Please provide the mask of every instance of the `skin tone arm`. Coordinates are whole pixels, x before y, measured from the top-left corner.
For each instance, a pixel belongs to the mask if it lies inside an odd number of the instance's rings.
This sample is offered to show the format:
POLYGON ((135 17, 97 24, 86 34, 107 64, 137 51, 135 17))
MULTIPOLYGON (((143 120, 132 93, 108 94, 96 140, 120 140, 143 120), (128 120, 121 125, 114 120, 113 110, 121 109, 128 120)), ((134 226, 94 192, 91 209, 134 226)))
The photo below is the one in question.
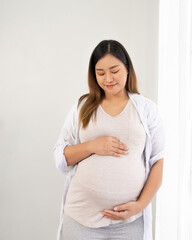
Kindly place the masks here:
POLYGON ((73 165, 86 158, 93 154, 92 153, 90 149, 91 140, 83 143, 75 145, 68 145, 65 147, 63 152, 65 156, 67 163, 68 167, 69 166, 73 165))
POLYGON ((152 167, 147 180, 141 193, 137 201, 128 202, 124 204, 117 206, 117 210, 115 211, 108 209, 101 212, 104 216, 105 217, 110 218, 114 220, 124 219, 143 211, 152 200, 162 183, 163 171, 163 160, 165 159, 161 158, 163 159, 158 160, 152 167))
POLYGON ((99 155, 110 155, 114 156, 119 157, 123 154, 127 154, 127 150, 128 150, 127 146, 123 143, 117 138, 112 136, 105 136, 107 137, 102 137, 97 139, 85 142, 80 144, 74 145, 69 145, 65 147, 63 152, 65 156, 67 163, 68 166, 72 165, 86 158, 95 153, 99 155))
POLYGON ((153 165, 149 174, 149 176, 141 193, 138 200, 140 203, 143 209, 147 207, 147 206, 152 200, 154 196, 160 187, 162 183, 163 173, 163 160, 164 160, 163 158, 159 160, 153 165))

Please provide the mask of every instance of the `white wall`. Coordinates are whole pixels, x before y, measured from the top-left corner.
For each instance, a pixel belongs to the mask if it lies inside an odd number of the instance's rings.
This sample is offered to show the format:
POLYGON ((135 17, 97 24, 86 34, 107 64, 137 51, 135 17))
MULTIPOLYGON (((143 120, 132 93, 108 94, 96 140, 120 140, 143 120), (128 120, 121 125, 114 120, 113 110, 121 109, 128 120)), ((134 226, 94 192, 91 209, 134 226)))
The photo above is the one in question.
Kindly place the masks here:
POLYGON ((51 240, 55 239, 58 226, 62 191, 65 179, 63 175, 57 171, 53 158, 53 148, 67 113, 76 98, 87 91, 87 74, 89 57, 95 46, 103 39, 115 39, 121 42, 126 48, 130 55, 137 74, 140 92, 155 101, 157 97, 158 37, 158 0, 120 0, 91 1, 85 0, 77 1, 41 0, 1 0, 0 5, 0 64, 1 68, 0 75, 0 157, 1 165, 0 170, 1 178, 0 185, 1 189, 0 202, 0 240, 27 240, 42 239, 51 240))

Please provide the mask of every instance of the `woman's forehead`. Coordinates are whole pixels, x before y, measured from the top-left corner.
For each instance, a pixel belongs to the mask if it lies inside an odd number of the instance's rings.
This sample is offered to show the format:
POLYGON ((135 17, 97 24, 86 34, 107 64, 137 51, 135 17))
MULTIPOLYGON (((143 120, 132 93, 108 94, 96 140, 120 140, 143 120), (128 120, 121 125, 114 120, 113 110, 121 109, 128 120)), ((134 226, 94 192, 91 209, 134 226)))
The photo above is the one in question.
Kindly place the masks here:
MULTIPOLYGON (((109 69, 112 69, 119 66, 120 65, 112 65, 114 66, 110 66, 109 69)), ((99 71, 100 70, 104 70, 101 68, 97 68, 95 69, 99 71)))
POLYGON ((111 69, 119 66, 122 65, 121 61, 115 57, 110 55, 106 55, 106 56, 102 58, 97 62, 95 66, 96 68, 96 70, 101 70, 104 68, 102 67, 107 68, 111 69))

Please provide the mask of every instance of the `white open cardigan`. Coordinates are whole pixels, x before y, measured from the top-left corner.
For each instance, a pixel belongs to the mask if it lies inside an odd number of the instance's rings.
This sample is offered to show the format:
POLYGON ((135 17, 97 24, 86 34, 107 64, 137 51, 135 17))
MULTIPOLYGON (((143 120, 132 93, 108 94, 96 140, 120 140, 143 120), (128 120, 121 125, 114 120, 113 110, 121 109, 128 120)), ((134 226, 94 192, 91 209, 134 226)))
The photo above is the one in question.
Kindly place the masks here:
MULTIPOLYGON (((145 156, 146 169, 146 173, 145 182, 147 179, 151 168, 155 162, 163 158, 164 158, 164 154, 165 136, 163 120, 160 115, 158 109, 158 105, 154 102, 148 98, 140 94, 127 92, 130 98, 130 99, 136 108, 139 114, 142 123, 147 135, 146 145, 144 150, 145 156)), ((66 177, 63 196, 62 198, 60 218, 60 222, 57 234, 57 240, 61 240, 61 232, 63 221, 64 207, 67 191, 72 177, 75 173, 78 163, 71 166, 67 166, 66 158, 63 153, 64 148, 68 145, 73 145, 81 143, 79 139, 78 120, 78 116, 81 104, 83 104, 85 98, 77 109, 78 98, 73 105, 67 116, 65 120, 58 139, 56 143, 53 148, 53 153, 56 166, 59 171, 63 173, 66 177)), ((144 233, 143 240, 153 240, 152 233, 152 206, 150 202, 149 205, 143 210, 144 228, 144 233)))

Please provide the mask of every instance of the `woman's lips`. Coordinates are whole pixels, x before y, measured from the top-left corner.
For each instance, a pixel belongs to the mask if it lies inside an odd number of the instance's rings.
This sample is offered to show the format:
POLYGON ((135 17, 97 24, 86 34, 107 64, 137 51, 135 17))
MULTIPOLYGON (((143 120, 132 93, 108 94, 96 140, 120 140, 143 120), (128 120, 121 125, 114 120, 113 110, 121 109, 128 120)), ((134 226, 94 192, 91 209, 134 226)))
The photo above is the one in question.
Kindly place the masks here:
POLYGON ((114 85, 105 85, 109 88, 113 88, 116 84, 112 84, 114 85))

